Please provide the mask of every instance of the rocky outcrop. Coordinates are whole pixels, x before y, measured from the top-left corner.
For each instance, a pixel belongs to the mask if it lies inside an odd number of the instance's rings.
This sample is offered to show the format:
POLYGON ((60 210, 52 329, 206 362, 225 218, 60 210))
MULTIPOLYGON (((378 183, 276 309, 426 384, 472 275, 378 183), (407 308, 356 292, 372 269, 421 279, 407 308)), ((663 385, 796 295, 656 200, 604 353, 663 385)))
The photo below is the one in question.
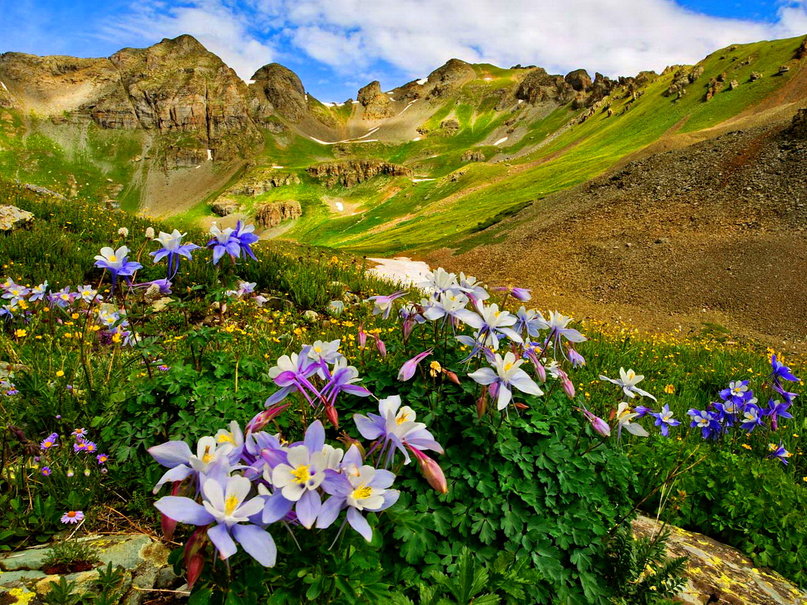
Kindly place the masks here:
POLYGON ((574 90, 579 92, 588 90, 592 86, 592 81, 589 75, 585 69, 577 69, 567 74, 564 79, 574 90))
POLYGON ((575 91, 567 81, 560 75, 550 75, 542 68, 535 68, 529 72, 519 85, 515 94, 516 98, 534 104, 551 101, 563 104, 570 102, 575 96, 575 91))
POLYGON ((0 80, 0 108, 10 108, 14 106, 14 102, 10 92, 4 83, 0 80))
POLYGON ((34 215, 30 212, 11 205, 0 205, 0 231, 11 231, 29 226, 34 221, 34 215))
POLYGON ((807 36, 802 41, 800 45, 797 49, 794 55, 794 59, 800 60, 807 57, 807 36))
POLYGON ((486 159, 484 154, 482 151, 478 150, 469 149, 462 154, 461 159, 462 162, 484 162, 486 159))
POLYGON ((453 118, 449 118, 444 120, 440 122, 440 130, 445 134, 450 136, 455 134, 460 129, 460 125, 457 119, 453 118))
POLYGON ((302 214, 302 210, 299 202, 295 200, 283 200, 285 201, 272 202, 259 205, 256 209, 255 216, 255 222, 262 227, 267 228, 275 227, 284 221, 299 218, 302 214))
POLYGON ((793 139, 802 139, 807 141, 807 108, 801 108, 795 115, 789 128, 785 132, 786 136, 793 139))
MULTIPOLYGON (((793 605, 807 602, 807 594, 799 589, 776 572, 755 567, 752 561, 735 549, 720 543, 704 535, 667 525, 671 533, 667 543, 668 557, 687 557, 686 585, 676 598, 676 602, 692 605, 743 605, 747 604, 768 605, 793 605)), ((636 535, 651 537, 659 531, 661 525, 651 518, 641 516, 632 523, 636 535)))
POLYGON ((362 159, 360 160, 351 160, 321 164, 310 167, 306 170, 311 176, 323 182, 327 187, 332 187, 338 184, 348 188, 368 180, 378 175, 401 176, 413 177, 413 172, 407 167, 379 160, 362 159))
POLYGON ((363 118, 370 120, 382 119, 391 116, 393 112, 389 95, 382 92, 378 81, 374 81, 361 88, 358 92, 357 100, 364 108, 363 118))
POLYGON ((240 210, 240 206, 237 201, 224 196, 218 198, 210 204, 210 210, 215 214, 222 217, 229 215, 240 210))
POLYGON ((226 191, 227 194, 256 196, 262 194, 274 188, 299 184, 301 183, 300 177, 296 174, 292 173, 278 172, 272 169, 266 169, 252 171, 237 184, 226 191))
POLYGON ((261 67, 252 77, 253 83, 249 85, 250 95, 250 109, 256 121, 262 125, 266 125, 273 122, 270 118, 276 113, 295 123, 301 121, 307 113, 308 103, 304 87, 298 76, 292 71, 276 62, 261 67))
POLYGON ((471 65, 464 61, 454 58, 452 58, 439 68, 435 70, 428 76, 426 84, 430 89, 426 97, 430 99, 437 98, 442 98, 448 95, 466 82, 475 78, 476 73, 471 65))

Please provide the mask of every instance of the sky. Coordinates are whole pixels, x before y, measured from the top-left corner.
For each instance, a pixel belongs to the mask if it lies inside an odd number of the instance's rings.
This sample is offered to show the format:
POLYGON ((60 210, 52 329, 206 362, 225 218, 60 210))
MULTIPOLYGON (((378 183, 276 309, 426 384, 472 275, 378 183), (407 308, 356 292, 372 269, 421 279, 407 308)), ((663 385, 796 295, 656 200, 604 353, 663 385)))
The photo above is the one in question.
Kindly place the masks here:
POLYGON ((184 33, 192 34, 247 81, 260 66, 277 61, 298 73, 307 91, 323 101, 342 101, 356 96, 357 89, 373 80, 379 80, 384 91, 425 76, 452 57, 506 67, 517 64, 542 66, 552 73, 564 74, 578 67, 610 76, 633 75, 644 69, 662 70, 666 65, 694 63, 711 52, 729 44, 807 35, 807 0, 491 0, 149 0, 0 0, 0 52, 15 51, 41 55, 62 54, 83 57, 106 57, 123 47, 144 47, 184 33))

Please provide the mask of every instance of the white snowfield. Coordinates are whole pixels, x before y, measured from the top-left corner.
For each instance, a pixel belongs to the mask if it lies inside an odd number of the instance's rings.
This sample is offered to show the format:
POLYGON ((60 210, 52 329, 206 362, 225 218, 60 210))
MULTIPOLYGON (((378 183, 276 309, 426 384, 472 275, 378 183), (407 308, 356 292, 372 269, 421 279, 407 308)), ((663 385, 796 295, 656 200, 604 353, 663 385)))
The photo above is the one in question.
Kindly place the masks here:
POLYGON ((367 258, 378 265, 368 270, 368 273, 384 278, 406 287, 416 286, 426 280, 431 270, 428 264, 422 261, 415 261, 407 257, 397 257, 393 258, 367 258))
POLYGON ((497 146, 503 143, 508 140, 509 137, 503 137, 494 143, 494 146, 497 146))

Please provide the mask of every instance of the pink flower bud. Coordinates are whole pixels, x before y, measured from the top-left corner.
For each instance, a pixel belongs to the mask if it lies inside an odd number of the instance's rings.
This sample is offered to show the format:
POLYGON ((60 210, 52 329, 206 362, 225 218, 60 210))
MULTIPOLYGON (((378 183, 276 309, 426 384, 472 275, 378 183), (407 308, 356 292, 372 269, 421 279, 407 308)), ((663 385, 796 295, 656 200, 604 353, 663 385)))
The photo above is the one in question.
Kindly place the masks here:
POLYGON ((188 588, 191 589, 200 576, 205 564, 205 559, 203 555, 203 551, 207 543, 207 526, 203 526, 195 530, 186 543, 184 549, 184 560, 186 568, 188 588))
POLYGON ((333 426, 337 428, 339 427, 338 413, 334 405, 326 405, 325 410, 326 416, 333 426))
POLYGON ((566 376, 561 379, 561 384, 564 391, 569 398, 572 399, 575 397, 575 388, 573 382, 566 376))
POLYGON ((435 489, 438 493, 444 494, 448 492, 447 482, 444 474, 438 463, 421 451, 407 444, 408 449, 413 453, 419 462, 422 473, 431 487, 435 489))
POLYGON ((398 376, 398 380, 403 381, 408 381, 414 374, 419 363, 426 357, 432 353, 431 348, 415 356, 404 363, 400 369, 398 376))
POLYGON ((596 416, 585 408, 581 409, 581 410, 596 432, 604 437, 609 437, 611 431, 610 427, 603 419, 596 416))
MULTIPOLYGON (((177 521, 161 513, 161 528, 165 541, 171 541, 173 537, 175 529, 177 525, 177 521)), ((176 496, 179 492, 182 481, 176 481, 172 483, 171 496, 176 496)))
POLYGON ((358 335, 358 341, 360 349, 364 349, 366 345, 367 335, 363 328, 363 324, 359 326, 358 335))
POLYGON ((375 338, 376 346, 382 358, 386 358, 387 352, 385 344, 380 338, 376 337, 375 338))
POLYGON ((260 431, 273 419, 283 412, 291 404, 279 404, 266 409, 258 414, 250 420, 246 427, 246 432, 256 432, 260 431))

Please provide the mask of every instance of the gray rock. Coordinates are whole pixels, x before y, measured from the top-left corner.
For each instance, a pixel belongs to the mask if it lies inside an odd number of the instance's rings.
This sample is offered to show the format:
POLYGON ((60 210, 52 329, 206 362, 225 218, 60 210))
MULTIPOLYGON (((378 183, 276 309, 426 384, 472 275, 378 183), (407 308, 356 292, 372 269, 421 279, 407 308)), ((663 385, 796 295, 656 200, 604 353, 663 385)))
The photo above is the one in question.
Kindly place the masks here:
POLYGON ((28 580, 38 580, 47 576, 44 572, 37 570, 20 570, 18 571, 13 571, 0 573, 0 586, 11 586, 20 584, 28 580))
POLYGON ((12 231, 21 228, 26 227, 32 223, 34 219, 34 215, 30 212, 11 205, 0 205, 0 231, 12 231))

